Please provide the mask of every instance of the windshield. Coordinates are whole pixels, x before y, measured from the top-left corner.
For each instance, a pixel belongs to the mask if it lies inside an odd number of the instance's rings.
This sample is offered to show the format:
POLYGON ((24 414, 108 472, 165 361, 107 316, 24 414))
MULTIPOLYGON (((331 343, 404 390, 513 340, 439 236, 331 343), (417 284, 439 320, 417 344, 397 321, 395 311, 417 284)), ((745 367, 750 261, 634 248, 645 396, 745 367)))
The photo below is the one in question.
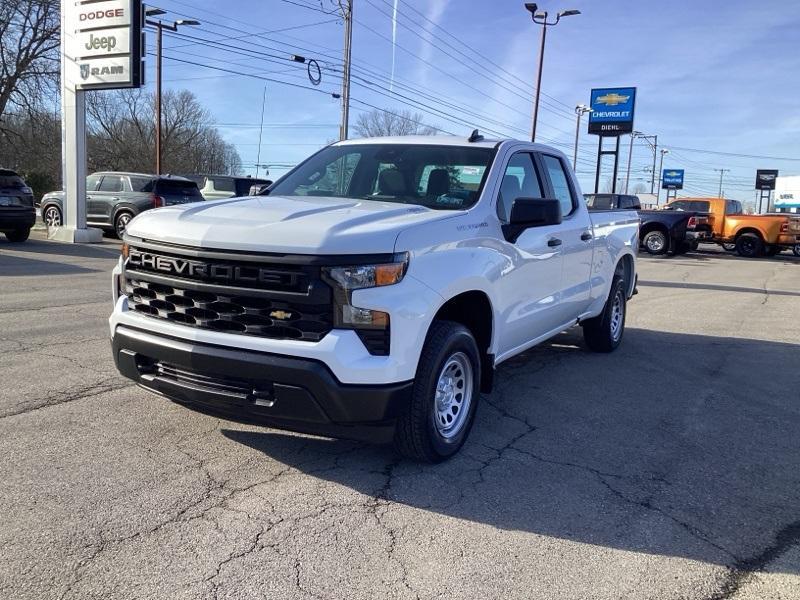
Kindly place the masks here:
POLYGON ((275 184, 270 191, 270 195, 303 196, 327 196, 421 205, 434 209, 461 210, 471 207, 477 202, 488 169, 495 153, 492 148, 397 144, 364 144, 356 145, 330 146, 319 152, 275 184))

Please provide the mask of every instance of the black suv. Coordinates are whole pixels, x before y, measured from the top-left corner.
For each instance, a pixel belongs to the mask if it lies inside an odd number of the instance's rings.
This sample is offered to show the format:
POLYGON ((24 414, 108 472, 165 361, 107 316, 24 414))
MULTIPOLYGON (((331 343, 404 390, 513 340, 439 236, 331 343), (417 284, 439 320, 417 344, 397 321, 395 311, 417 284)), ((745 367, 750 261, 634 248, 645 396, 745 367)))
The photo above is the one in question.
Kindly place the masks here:
POLYGON ((0 169, 0 231, 12 242, 23 242, 29 237, 30 229, 34 225, 36 215, 34 205, 34 198, 32 190, 16 172, 6 169, 0 169))
MULTIPOLYGON (((203 198, 195 182, 183 177, 169 176, 159 176, 148 174, 113 172, 98 172, 87 177, 86 197, 87 225, 114 232, 120 237, 130 220, 139 213, 152 208, 201 201, 203 198)), ((63 225, 63 190, 46 194, 41 200, 41 213, 43 221, 48 227, 63 225)))

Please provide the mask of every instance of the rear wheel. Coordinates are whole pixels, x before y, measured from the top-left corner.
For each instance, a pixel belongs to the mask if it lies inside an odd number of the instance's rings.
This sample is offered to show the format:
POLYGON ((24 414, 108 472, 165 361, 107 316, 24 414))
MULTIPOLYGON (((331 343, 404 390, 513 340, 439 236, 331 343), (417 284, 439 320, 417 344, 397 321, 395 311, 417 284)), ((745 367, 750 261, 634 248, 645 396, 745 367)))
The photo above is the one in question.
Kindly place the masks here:
POLYGON ((800 257, 800 244, 796 244, 792 247, 792 251, 794 255, 800 257))
POLYGON ((5 233, 5 235, 10 242, 23 242, 27 240, 29 236, 30 232, 29 227, 24 229, 19 229, 11 231, 5 233))
POLYGON ((624 331, 626 312, 626 304, 627 298, 624 279, 618 274, 613 279, 609 296, 601 314, 594 318, 587 320, 582 323, 584 338, 589 348, 593 351, 606 353, 615 350, 621 342, 624 331))
POLYGON ((666 253, 668 249, 668 240, 665 232, 658 230, 647 232, 642 240, 642 244, 648 253, 654 255, 660 255, 666 253))
POLYGON ((461 324, 449 321, 435 321, 431 327, 421 354, 412 392, 411 403, 407 410, 398 420, 395 436, 395 446, 400 453, 412 459, 428 462, 440 462, 454 455, 464 443, 472 426, 479 398, 481 370, 478 346, 471 332, 461 324))
POLYGON ((44 223, 47 227, 59 227, 63 224, 61 210, 56 206, 47 206, 42 214, 42 219, 44 223))
POLYGON ((122 238, 126 229, 128 224, 133 217, 131 213, 127 211, 120 211, 116 216, 114 220, 114 230, 118 238, 122 238))
POLYGON ((764 243, 758 235, 754 233, 743 233, 736 239, 736 251, 740 256, 748 258, 753 258, 761 256, 764 251, 764 243))

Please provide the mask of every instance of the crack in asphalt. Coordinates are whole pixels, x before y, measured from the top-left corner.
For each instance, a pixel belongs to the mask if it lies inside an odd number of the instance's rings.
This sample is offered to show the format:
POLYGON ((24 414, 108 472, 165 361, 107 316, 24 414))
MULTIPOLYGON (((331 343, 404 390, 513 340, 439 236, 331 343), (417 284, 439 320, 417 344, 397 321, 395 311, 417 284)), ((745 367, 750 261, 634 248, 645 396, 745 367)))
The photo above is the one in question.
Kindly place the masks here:
POLYGON ((120 377, 114 376, 106 379, 69 390, 55 392, 44 397, 24 402, 29 406, 19 408, 0 415, 0 420, 41 410, 79 400, 90 398, 107 393, 136 386, 131 383, 122 383, 120 377), (36 404, 34 407, 29 404, 36 404))

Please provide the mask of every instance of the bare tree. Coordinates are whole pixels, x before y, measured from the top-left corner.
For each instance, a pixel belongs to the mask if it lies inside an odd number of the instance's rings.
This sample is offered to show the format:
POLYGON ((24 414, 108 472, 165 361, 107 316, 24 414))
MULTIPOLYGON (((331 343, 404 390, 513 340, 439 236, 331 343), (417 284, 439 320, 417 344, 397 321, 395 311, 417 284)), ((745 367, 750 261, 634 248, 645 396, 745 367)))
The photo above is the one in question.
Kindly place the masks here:
POLYGON ((381 110, 377 109, 366 113, 361 113, 353 125, 353 131, 360 137, 399 136, 408 135, 435 135, 439 129, 424 123, 422 115, 418 113, 413 113, 407 110, 381 110))
MULTIPOLYGON (((140 90, 119 90, 114 92, 98 92, 87 95, 89 138, 88 162, 91 170, 129 170, 147 172, 152 171, 154 159, 155 112, 153 95, 140 90)), ((166 91, 162 99, 162 143, 165 173, 222 173, 237 174, 241 169, 241 161, 234 147, 224 141, 213 123, 211 115, 190 91, 166 91)))
POLYGON ((60 20, 58 0, 1 0, 0 5, 0 128, 3 127, 4 116, 12 109, 31 111, 40 105, 40 100, 46 96, 45 91, 55 89, 58 80, 59 68, 58 57, 60 20))

